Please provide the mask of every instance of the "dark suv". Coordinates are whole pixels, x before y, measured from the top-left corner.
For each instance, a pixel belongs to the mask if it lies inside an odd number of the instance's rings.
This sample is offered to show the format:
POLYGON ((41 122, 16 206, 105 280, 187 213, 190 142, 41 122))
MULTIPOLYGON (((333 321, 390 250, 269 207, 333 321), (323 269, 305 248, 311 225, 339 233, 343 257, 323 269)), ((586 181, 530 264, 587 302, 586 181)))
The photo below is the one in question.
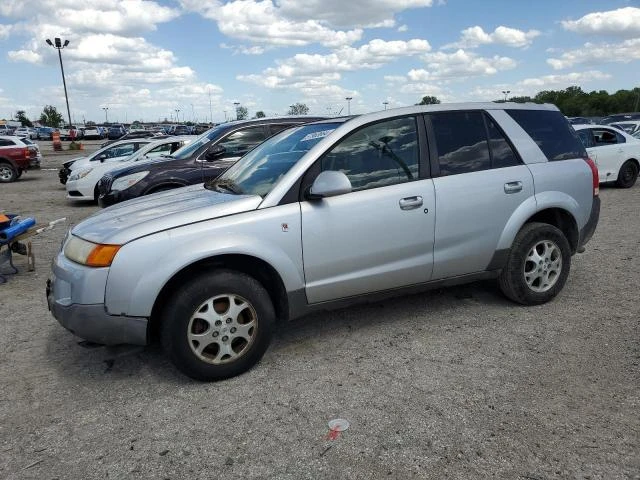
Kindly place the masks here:
POLYGON ((126 200, 152 193, 204 182, 220 175, 251 149, 273 135, 292 126, 323 119, 321 117, 296 116, 290 117, 265 118, 232 122, 219 125, 206 132, 188 145, 177 151, 173 155, 150 162, 146 162, 130 166, 107 173, 98 183, 99 205, 105 207, 126 200))

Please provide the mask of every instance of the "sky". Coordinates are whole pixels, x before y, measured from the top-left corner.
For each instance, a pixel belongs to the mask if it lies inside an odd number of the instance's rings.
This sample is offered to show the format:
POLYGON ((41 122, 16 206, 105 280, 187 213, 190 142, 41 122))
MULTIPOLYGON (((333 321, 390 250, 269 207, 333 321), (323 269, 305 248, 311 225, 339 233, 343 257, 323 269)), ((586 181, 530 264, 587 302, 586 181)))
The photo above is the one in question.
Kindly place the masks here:
POLYGON ((250 116, 261 110, 268 116, 285 115, 293 103, 305 103, 315 115, 357 114, 418 103, 424 95, 435 96, 443 102, 490 101, 508 96, 533 95, 542 90, 557 90, 578 84, 584 91, 629 89, 640 86, 640 0, 571 0, 559 1, 483 0, 0 0, 0 118, 10 119, 17 110, 25 110, 31 119, 39 117, 44 105, 53 105, 67 117, 58 54, 45 40, 59 37, 70 42, 62 52, 73 124, 91 120, 117 122, 173 120, 218 122, 234 118, 236 102, 247 108, 250 116))

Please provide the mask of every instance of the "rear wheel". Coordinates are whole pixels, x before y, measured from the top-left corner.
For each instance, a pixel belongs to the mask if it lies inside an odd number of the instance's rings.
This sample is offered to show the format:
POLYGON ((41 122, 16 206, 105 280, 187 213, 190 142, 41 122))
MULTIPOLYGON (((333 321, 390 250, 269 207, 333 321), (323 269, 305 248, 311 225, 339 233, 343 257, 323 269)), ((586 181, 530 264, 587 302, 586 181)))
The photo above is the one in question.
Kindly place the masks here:
POLYGON ((543 223, 529 223, 524 225, 516 237, 511 248, 507 264, 499 276, 499 285, 503 293, 510 299, 516 302, 527 305, 533 305, 547 302, 554 298, 562 289, 568 277, 571 263, 571 252, 569 244, 562 231, 551 225, 543 223))
POLYGON ((18 173, 16 169, 11 164, 7 163, 0 163, 0 182, 7 183, 15 181, 18 177, 18 173))
POLYGON ((228 270, 221 270, 198 276, 179 288, 169 301, 162 316, 161 337, 163 348, 177 368, 187 375, 197 380, 208 381, 224 379, 243 373, 258 362, 269 345, 275 319, 275 313, 268 293, 258 281, 248 275, 228 270))
POLYGON ((628 160, 621 166, 616 184, 619 188, 629 188, 633 186, 636 182, 639 173, 638 166, 633 160, 628 160))

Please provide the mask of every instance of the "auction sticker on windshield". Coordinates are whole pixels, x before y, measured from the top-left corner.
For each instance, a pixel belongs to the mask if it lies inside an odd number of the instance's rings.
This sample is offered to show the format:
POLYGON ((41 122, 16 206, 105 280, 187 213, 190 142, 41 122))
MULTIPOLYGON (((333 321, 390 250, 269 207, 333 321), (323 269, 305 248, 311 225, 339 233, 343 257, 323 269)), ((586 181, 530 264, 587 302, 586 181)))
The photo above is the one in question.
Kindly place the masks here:
POLYGON ((313 132, 308 134, 299 141, 301 142, 307 141, 311 140, 314 140, 325 137, 335 130, 336 129, 330 129, 328 130, 319 131, 317 132, 313 132))

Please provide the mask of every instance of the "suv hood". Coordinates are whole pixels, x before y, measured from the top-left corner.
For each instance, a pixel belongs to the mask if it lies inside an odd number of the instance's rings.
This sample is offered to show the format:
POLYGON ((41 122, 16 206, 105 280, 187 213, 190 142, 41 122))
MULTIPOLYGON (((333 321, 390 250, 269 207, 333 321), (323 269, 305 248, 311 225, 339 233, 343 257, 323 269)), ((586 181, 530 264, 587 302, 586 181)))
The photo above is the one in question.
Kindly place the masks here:
POLYGON ((257 209, 262 200, 261 196, 224 194, 205 189, 203 184, 199 184, 141 197, 109 207, 91 216, 73 228, 71 233, 91 242, 109 244, 123 244, 140 237, 188 224, 199 222, 257 209))

